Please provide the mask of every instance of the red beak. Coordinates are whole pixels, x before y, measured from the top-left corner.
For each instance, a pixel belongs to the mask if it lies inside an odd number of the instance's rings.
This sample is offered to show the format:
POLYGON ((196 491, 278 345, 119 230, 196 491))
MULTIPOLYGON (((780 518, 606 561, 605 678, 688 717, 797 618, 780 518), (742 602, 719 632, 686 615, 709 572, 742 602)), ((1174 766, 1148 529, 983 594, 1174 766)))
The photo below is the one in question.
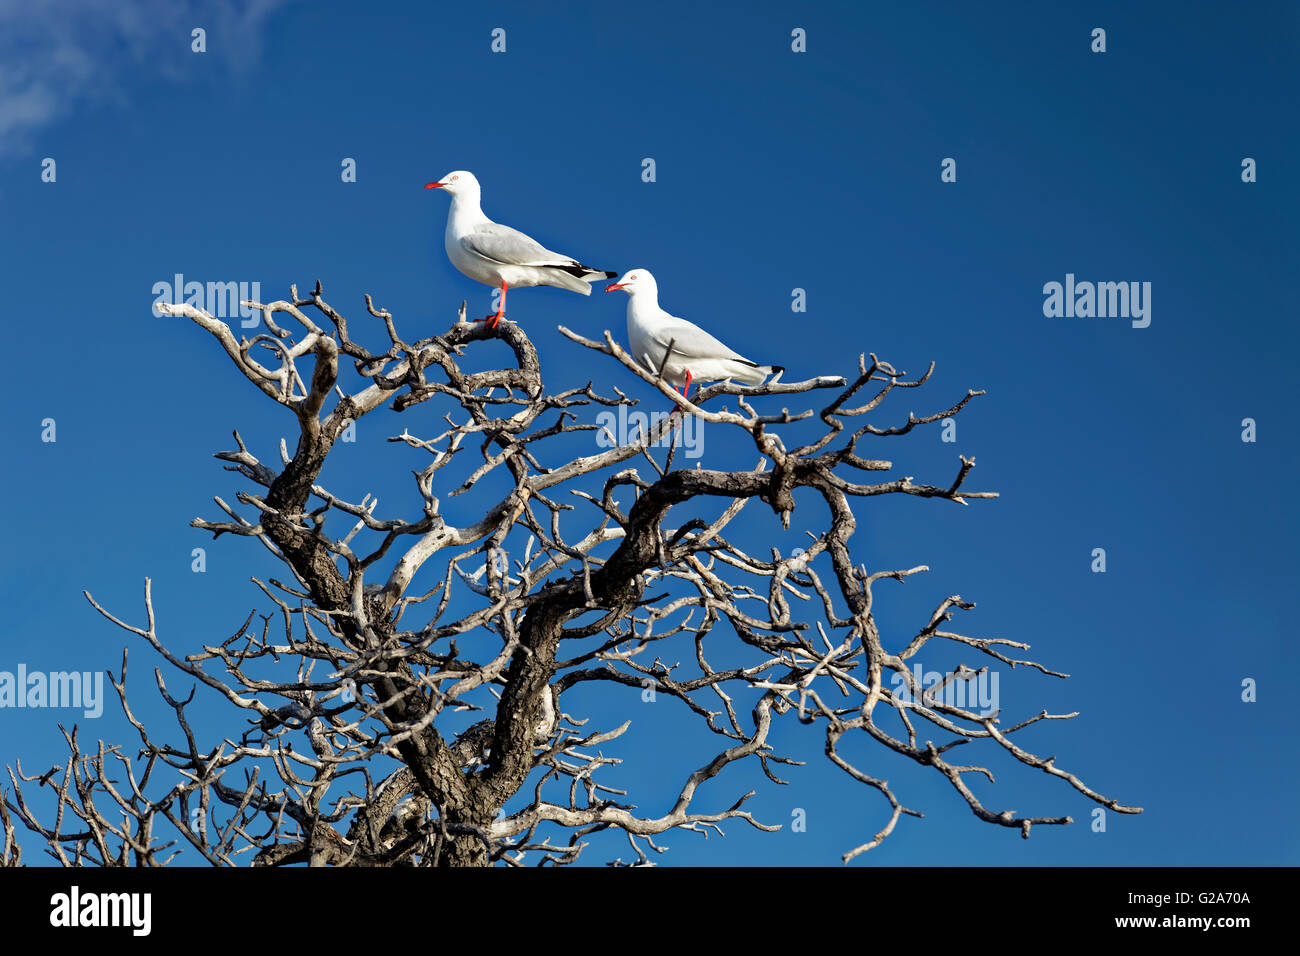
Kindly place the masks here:
POLYGON ((440 182, 431 182, 426 184, 424 188, 429 189, 441 188, 445 185, 440 182))
POLYGON ((620 290, 625 288, 625 284, 609 284, 604 291, 608 293, 609 292, 620 290))

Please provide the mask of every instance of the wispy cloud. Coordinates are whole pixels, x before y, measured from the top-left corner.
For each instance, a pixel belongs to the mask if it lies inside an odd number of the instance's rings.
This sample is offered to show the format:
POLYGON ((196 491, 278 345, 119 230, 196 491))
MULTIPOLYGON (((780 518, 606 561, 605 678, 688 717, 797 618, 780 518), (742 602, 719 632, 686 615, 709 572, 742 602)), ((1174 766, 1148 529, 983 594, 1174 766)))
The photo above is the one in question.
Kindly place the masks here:
POLYGON ((75 115, 79 109, 121 98, 126 81, 144 75, 173 80, 183 76, 194 27, 207 30, 208 54, 230 71, 238 72, 259 60, 264 27, 270 16, 293 0, 56 0, 0 0, 0 155, 27 152, 41 129, 75 115))

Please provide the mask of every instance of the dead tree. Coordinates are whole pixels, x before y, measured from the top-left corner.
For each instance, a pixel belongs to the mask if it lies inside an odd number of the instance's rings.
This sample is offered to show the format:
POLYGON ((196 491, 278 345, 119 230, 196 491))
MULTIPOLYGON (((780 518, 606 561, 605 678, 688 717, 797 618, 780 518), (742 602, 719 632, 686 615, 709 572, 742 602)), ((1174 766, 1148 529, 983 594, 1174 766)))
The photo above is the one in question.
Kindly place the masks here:
POLYGON ((348 320, 324 300, 319 282, 310 296, 250 306, 260 311, 266 331, 239 341, 225 323, 193 305, 160 307, 209 331, 245 378, 297 418, 297 448, 268 463, 234 433, 235 448, 215 455, 248 483, 218 520, 195 519, 194 528, 259 540, 288 570, 285 580, 252 578, 273 611, 260 619, 255 611, 225 640, 183 649, 156 628, 149 582, 145 582, 143 624, 129 624, 86 597, 109 620, 143 640, 193 687, 177 695, 157 668, 156 688, 174 712, 178 732, 170 741, 135 717, 127 701, 127 652, 112 683, 140 746, 83 746, 74 727, 67 764, 40 775, 10 767, 3 862, 18 862, 18 826, 38 835, 62 864, 159 865, 188 849, 214 865, 470 865, 574 862, 599 831, 623 831, 638 864, 670 830, 718 831, 728 819, 775 831, 744 806, 753 791, 721 804, 699 798, 699 787, 737 761, 755 759, 774 784, 785 758, 767 742, 775 719, 823 726, 829 761, 882 798, 879 830, 842 855, 845 862, 885 840, 903 814, 919 817, 884 780, 853 765, 838 749, 845 734, 861 734, 946 778, 981 821, 1022 831, 1072 822, 1068 816, 1025 816, 984 806, 966 783, 984 767, 949 762, 953 747, 981 742, 1119 812, 1135 814, 1014 741, 1026 725, 1075 716, 1037 712, 1011 723, 948 701, 942 686, 978 674, 962 660, 939 687, 919 687, 908 665, 927 645, 1066 677, 1015 654, 1028 645, 1006 638, 976 638, 948 629, 954 614, 975 606, 956 595, 943 599, 915 633, 882 637, 872 610, 879 581, 904 581, 927 568, 869 569, 853 558, 854 503, 882 495, 911 495, 963 505, 995 494, 964 490, 975 461, 964 457, 946 485, 868 479, 894 467, 864 448, 961 413, 980 390, 933 414, 876 425, 888 396, 924 385, 934 368, 911 380, 883 360, 861 357, 852 380, 828 376, 759 386, 710 385, 687 401, 613 342, 560 331, 615 373, 639 375, 679 408, 630 439, 579 457, 549 452, 563 436, 596 431, 590 412, 635 403, 616 387, 606 396, 587 385, 548 391, 534 345, 513 322, 493 331, 460 318, 445 333, 407 344, 390 313, 365 302, 388 336, 387 350, 373 353, 354 340, 348 320), (601 779, 631 721, 601 727, 565 710, 567 692, 590 683, 632 701, 649 690, 694 714, 702 737, 716 739, 717 755, 685 776, 670 811, 650 817, 601 779), (415 478, 414 507, 385 515, 372 495, 349 502, 318 483, 326 458, 349 426, 384 406, 445 412, 438 426, 387 438, 428 456, 415 478), (759 460, 749 471, 675 466, 671 439, 683 413, 753 444, 759 460), (798 500, 811 509, 819 499, 830 519, 798 549, 749 554, 727 536, 743 512, 749 530, 788 528, 798 500), (245 715, 245 727, 218 741, 198 739, 185 710, 196 693, 216 694, 245 715), (479 343, 499 338, 514 354, 508 367, 467 370, 479 343), (442 497, 478 495, 475 522, 454 527, 443 514, 442 497), (774 409, 781 398, 829 394, 820 411, 774 409), (23 787, 36 782, 58 808, 48 820, 23 787), (349 360, 361 380, 351 393, 340 384, 340 360, 349 360), (674 508, 689 503, 710 517, 671 522, 674 508), (456 715, 467 710, 484 716, 454 732, 456 715), (489 475, 508 491, 482 499, 489 475))

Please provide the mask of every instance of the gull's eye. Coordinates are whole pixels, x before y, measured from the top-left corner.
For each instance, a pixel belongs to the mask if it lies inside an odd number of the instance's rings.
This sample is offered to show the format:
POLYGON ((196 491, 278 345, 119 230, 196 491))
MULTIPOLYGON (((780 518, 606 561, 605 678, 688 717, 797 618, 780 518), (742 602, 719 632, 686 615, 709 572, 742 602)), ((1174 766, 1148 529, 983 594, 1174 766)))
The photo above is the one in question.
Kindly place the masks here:
POLYGON ((454 175, 450 177, 450 181, 454 182, 458 180, 459 176, 454 175))

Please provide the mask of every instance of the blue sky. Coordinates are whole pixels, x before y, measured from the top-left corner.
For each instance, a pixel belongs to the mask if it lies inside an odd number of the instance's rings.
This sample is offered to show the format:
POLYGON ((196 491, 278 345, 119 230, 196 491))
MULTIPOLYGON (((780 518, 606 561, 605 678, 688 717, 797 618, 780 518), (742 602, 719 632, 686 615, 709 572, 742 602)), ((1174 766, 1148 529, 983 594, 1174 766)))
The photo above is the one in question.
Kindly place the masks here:
MULTIPOLYGON (((978 822, 944 780, 856 740, 844 750, 923 813, 855 864, 1297 864, 1295 735, 1284 707, 1299 660, 1288 625, 1297 578, 1294 407, 1298 11, 1294 4, 916 5, 817 4, 489 5, 265 3, 231 5, 57 2, 36 9, 0 2, 0 247, 12 379, 0 433, 8 450, 0 670, 116 669, 125 639, 80 597, 83 588, 120 616, 139 622, 144 577, 150 576, 164 636, 178 650, 225 638, 261 600, 247 578, 272 572, 258 545, 187 528, 244 486, 211 458, 237 428, 265 459, 293 422, 237 375, 210 337, 186 321, 153 316, 153 284, 172 278, 259 282, 266 301, 322 280, 328 300, 360 323, 368 291, 413 338, 445 329, 462 298, 481 316, 491 293, 453 270, 441 249, 447 198, 420 188, 453 168, 477 173, 486 213, 603 270, 652 269, 665 306, 794 378, 851 373, 862 350, 915 373, 936 362, 930 385, 885 403, 880 424, 946 407, 971 387, 988 389, 958 420, 955 444, 933 428, 868 447, 920 481, 948 483, 961 453, 978 459, 968 487, 1002 494, 964 508, 937 501, 874 499, 861 503, 854 555, 874 569, 929 564, 930 573, 877 587, 885 643, 898 649, 949 593, 978 602, 960 622, 965 633, 1022 640, 1067 682, 1019 669, 999 673, 1004 715, 1080 711, 1024 738, 1100 791, 1146 811, 1091 831, 1091 803, 1059 782, 985 754, 999 781, 976 791, 994 808, 1076 817, 1073 827, 1035 829, 1032 839, 978 822), (1151 282, 1151 323, 1043 315, 1043 285, 1082 280, 1151 282), (191 573, 191 548, 207 547, 208 572, 191 573), (191 28, 207 28, 207 53, 190 52, 191 28), (791 312, 791 289, 806 289, 807 313, 791 312), (957 182, 940 182, 943 158, 956 159, 957 182), (506 53, 490 52, 493 28, 506 29, 506 53), (793 28, 807 30, 807 53, 791 51, 793 28), (1091 52, 1093 28, 1106 29, 1106 53, 1091 52), (1105 548, 1107 572, 1092 573, 1092 549, 1105 548), (1257 161, 1257 182, 1242 182, 1243 158, 1257 161), (343 159, 356 160, 357 182, 341 182, 343 159), (1257 441, 1242 442, 1244 418, 1256 420, 1257 441), (57 422, 57 442, 40 440, 46 418, 57 422), (56 161, 57 181, 42 182, 43 159, 56 161), (656 182, 640 178, 645 157, 656 160, 656 182), (1241 701, 1245 679, 1257 682, 1257 702, 1241 701)), ((697 808, 724 807, 753 786, 756 817, 785 827, 771 836, 731 822, 725 838, 669 833, 667 864, 832 864, 886 822, 885 803, 825 763, 821 731, 786 721, 771 737, 777 751, 809 761, 777 789, 754 768, 733 767, 701 791, 697 808), (794 808, 807 811, 807 832, 790 832, 794 808)), ((625 339, 624 298, 528 288, 510 297, 510 315, 531 333, 551 385, 621 386, 653 407, 661 400, 621 368, 564 340, 554 326, 625 339)), ((574 696, 603 717, 634 716, 617 777, 647 812, 661 812, 703 752, 671 757, 663 747, 690 729, 675 711, 574 696)), ((434 425, 443 409, 376 413, 324 476, 343 495, 375 490, 396 515, 416 513, 408 455, 383 437, 434 425)), ((66 753, 54 723, 72 712, 0 709, 4 761, 46 770, 66 753)), ((756 503, 738 539, 787 547, 823 516, 810 506, 784 535, 756 503)), ((131 679, 137 713, 168 723, 152 685, 153 655, 134 643, 131 679)), ((753 454, 723 438, 705 452, 706 467, 751 467, 753 454)), ((114 706, 81 733, 134 743, 114 706)), ((229 710, 205 705, 198 727, 213 741, 233 732, 229 710)), ((627 853, 626 843, 588 851, 587 864, 627 853)))

